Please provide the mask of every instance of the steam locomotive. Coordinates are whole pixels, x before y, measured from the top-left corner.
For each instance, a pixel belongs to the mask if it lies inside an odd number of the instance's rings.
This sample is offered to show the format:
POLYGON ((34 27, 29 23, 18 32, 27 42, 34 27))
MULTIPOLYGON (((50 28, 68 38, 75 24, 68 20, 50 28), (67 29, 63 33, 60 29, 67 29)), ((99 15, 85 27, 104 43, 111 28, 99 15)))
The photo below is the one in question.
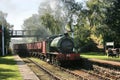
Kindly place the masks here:
POLYGON ((74 47, 74 42, 73 38, 71 38, 66 32, 64 35, 52 36, 43 41, 39 42, 30 43, 24 44, 15 44, 13 45, 14 51, 14 52, 19 54, 21 56, 35 56, 47 61, 48 62, 52 63, 53 64, 59 65, 72 64, 72 63, 75 64, 79 63, 80 59, 80 54, 77 53, 73 51, 74 47))

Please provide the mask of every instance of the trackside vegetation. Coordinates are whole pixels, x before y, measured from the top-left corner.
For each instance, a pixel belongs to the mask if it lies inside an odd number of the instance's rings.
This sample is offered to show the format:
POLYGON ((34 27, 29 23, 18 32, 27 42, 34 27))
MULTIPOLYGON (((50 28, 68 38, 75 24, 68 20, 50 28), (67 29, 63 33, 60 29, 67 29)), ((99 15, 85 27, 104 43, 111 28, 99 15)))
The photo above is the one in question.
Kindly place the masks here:
POLYGON ((120 57, 118 58, 119 57, 115 57, 111 58, 113 57, 108 57, 108 56, 101 52, 102 53, 98 52, 89 52, 87 53, 81 53, 81 57, 88 58, 100 59, 103 60, 116 61, 120 62, 120 57))
POLYGON ((15 61, 14 60, 13 56, 6 56, 4 57, 0 57, 0 80, 22 80, 22 78, 17 66, 15 61))

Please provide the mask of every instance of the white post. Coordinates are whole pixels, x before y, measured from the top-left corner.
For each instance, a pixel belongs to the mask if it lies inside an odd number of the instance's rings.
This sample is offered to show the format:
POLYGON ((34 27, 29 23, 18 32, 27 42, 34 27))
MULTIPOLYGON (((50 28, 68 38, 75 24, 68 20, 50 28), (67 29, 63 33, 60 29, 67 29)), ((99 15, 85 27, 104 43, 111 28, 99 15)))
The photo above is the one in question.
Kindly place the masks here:
POLYGON ((2 22, 2 55, 4 56, 5 55, 4 48, 4 27, 2 22))

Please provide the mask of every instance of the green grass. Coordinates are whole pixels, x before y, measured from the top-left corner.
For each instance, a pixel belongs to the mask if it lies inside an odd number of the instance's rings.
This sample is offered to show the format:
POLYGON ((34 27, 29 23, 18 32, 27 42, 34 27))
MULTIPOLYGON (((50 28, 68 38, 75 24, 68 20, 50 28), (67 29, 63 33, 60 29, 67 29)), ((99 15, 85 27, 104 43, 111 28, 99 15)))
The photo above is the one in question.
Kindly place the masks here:
POLYGON ((6 56, 4 57, 0 57, 0 80, 22 80, 22 78, 18 69, 18 66, 17 66, 15 61, 14 60, 13 56, 6 56))
POLYGON ((107 57, 109 56, 102 54, 104 53, 91 52, 87 53, 81 53, 81 56, 85 58, 89 58, 100 59, 105 60, 116 61, 120 62, 120 57, 118 58, 112 57, 114 58, 110 57, 107 57))

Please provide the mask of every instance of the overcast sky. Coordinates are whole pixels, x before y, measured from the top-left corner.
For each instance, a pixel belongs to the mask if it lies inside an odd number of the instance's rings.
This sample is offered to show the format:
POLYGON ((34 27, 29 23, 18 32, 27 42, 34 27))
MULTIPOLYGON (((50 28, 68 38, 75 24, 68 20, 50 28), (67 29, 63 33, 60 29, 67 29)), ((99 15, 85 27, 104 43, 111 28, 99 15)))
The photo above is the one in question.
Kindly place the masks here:
POLYGON ((33 15, 31 14, 34 14, 38 12, 38 8, 41 2, 45 0, 0 0, 0 11, 3 11, 4 13, 8 13, 7 20, 11 25, 14 25, 14 29, 19 30, 20 30, 24 20, 29 17, 33 15))

